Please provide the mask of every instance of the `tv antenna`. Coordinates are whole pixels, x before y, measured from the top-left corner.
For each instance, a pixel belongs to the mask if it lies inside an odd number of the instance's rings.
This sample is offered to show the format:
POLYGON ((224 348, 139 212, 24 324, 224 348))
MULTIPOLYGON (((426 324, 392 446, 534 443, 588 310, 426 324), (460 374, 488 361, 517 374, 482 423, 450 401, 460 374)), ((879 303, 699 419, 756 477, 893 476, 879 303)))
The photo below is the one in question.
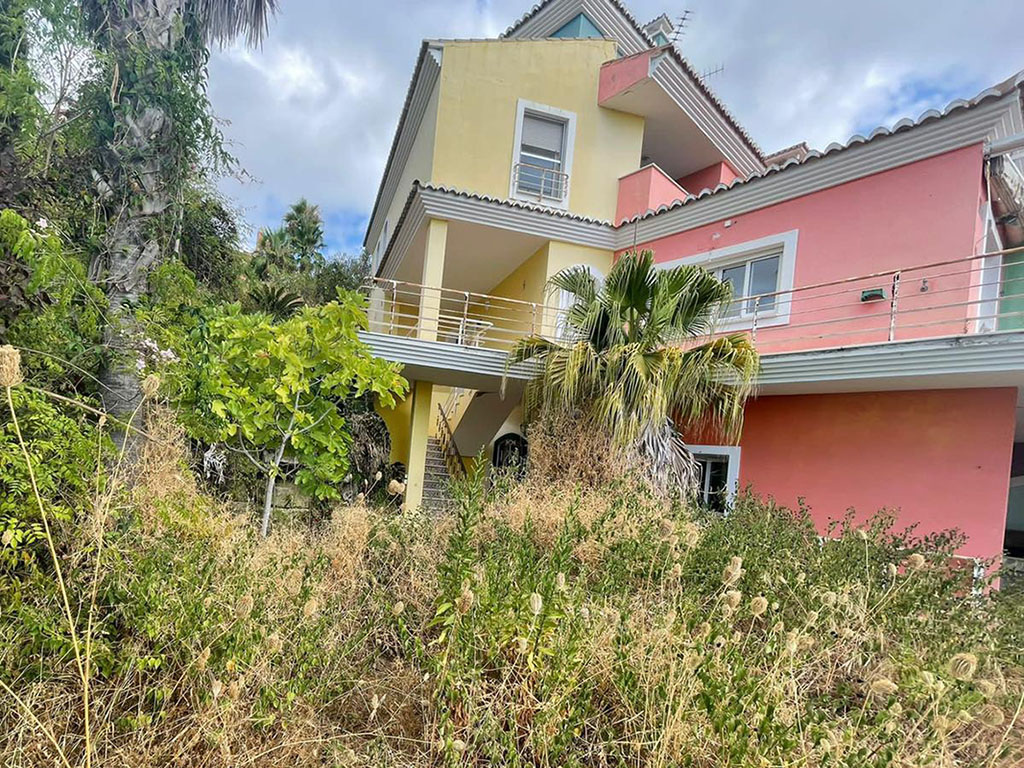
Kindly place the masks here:
POLYGON ((689 9, 685 9, 680 16, 676 18, 672 33, 670 37, 670 43, 675 44, 685 35, 687 27, 693 15, 693 11, 689 9))
POLYGON ((720 74, 725 71, 725 64, 720 64, 715 67, 707 69, 701 72, 698 79, 704 84, 710 78, 720 74))

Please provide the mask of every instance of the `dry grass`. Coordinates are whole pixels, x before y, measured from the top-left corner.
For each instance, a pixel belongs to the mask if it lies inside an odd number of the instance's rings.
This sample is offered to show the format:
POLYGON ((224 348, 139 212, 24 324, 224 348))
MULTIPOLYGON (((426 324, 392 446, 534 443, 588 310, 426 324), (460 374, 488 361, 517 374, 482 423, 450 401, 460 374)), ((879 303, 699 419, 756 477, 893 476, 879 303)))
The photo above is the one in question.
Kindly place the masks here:
POLYGON ((1005 608, 987 597, 972 602, 933 557, 907 560, 907 542, 849 533, 824 547, 789 513, 750 500, 727 521, 664 505, 614 463, 592 462, 594 444, 574 451, 566 423, 533 440, 528 480, 482 500, 480 488, 464 495, 457 516, 438 520, 358 507, 340 508, 317 531, 281 529, 260 541, 250 524, 204 497, 184 468, 181 436, 165 413, 155 410, 145 425, 155 442, 146 445, 130 493, 123 478, 112 478, 78 522, 57 533, 78 633, 92 639, 90 747, 85 748, 82 687, 51 577, 44 568, 6 585, 0 621, 0 677, 21 702, 0 694, 0 751, 11 768, 65 764, 100 766, 394 766, 455 764, 565 766, 765 766, 875 768, 898 766, 1009 768, 1024 759, 1020 706, 1023 694, 1018 605, 1005 608))

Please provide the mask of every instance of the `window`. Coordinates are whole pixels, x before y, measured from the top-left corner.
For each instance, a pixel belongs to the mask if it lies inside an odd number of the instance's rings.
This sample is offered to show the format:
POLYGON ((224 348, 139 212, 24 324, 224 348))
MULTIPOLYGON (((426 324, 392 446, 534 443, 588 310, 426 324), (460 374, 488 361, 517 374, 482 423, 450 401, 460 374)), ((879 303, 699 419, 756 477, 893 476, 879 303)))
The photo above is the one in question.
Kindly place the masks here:
POLYGON ((734 446, 689 446, 698 469, 697 500, 711 509, 722 513, 726 512, 737 491, 741 448, 734 446))
POLYGON ((575 114, 520 100, 518 110, 510 197, 531 200, 558 207, 566 207, 569 193, 569 172, 571 164, 575 124, 575 114))
POLYGON ((760 316, 772 314, 776 309, 778 297, 776 293, 780 288, 779 284, 781 253, 776 253, 718 269, 716 274, 722 281, 732 285, 734 300, 725 313, 725 317, 730 318, 750 317, 756 313, 760 316))
POLYGON ((604 36, 600 30, 586 14, 580 13, 551 35, 551 37, 558 38, 599 38, 604 36))
MULTIPOLYGON (((720 329, 734 330, 752 327, 755 311, 758 328, 789 324, 790 319, 798 237, 798 230, 792 230, 694 255, 671 259, 657 264, 660 269, 684 265, 702 266, 733 287, 734 301, 726 308, 720 329)), ((731 222, 724 222, 724 227, 731 227, 731 222)))

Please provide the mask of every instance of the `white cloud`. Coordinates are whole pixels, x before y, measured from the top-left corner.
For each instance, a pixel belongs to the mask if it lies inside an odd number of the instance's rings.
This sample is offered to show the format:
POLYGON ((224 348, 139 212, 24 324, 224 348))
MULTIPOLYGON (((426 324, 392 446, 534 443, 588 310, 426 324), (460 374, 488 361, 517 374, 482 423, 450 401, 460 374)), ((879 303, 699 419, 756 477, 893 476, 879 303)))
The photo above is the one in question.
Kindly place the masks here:
MULTIPOLYGON (((231 123, 224 130, 240 163, 259 182, 243 184, 226 179, 221 188, 242 205, 254 226, 275 223, 287 205, 302 195, 321 205, 337 221, 328 225, 329 238, 350 244, 360 241, 362 222, 373 200, 422 38, 494 37, 528 10, 534 0, 393 0, 388 4, 327 0, 305 0, 283 5, 263 49, 249 52, 237 47, 215 53, 211 63, 211 99, 216 112, 231 123)), ((724 63, 726 69, 708 82, 766 152, 803 140, 819 148, 852 135, 968 96, 1024 67, 1024 56, 1016 29, 1017 0, 863 0, 857 3, 823 3, 818 0, 689 0, 695 13, 680 46, 698 71, 724 63)), ((676 8, 665 0, 625 0, 641 22, 676 8)))

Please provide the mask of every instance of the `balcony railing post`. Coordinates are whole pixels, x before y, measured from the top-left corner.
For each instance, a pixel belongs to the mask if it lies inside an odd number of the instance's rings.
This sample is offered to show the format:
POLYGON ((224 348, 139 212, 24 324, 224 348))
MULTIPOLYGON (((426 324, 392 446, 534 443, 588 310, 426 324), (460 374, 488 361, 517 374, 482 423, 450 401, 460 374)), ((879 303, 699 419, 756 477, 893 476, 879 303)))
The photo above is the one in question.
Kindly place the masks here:
POLYGON ((901 273, 900 271, 896 271, 893 276, 892 285, 892 295, 890 309, 890 319, 888 337, 888 341, 893 341, 895 336, 895 330, 898 307, 899 288, 901 273))
POLYGON ((539 334, 537 321, 538 317, 538 306, 537 302, 532 304, 531 321, 531 335, 535 336, 539 334))
POLYGON ((461 326, 459 334, 460 343, 466 344, 467 340, 468 322, 468 310, 470 299, 470 292, 463 292, 464 300, 461 326))
POLYGON ((753 302, 753 313, 751 335, 752 341, 755 345, 757 341, 758 317, 758 311, 760 303, 759 299, 755 298, 753 302))
POLYGON ((389 334, 394 336, 395 315, 397 308, 397 281, 391 279, 391 287, 392 291, 389 315, 389 334))

